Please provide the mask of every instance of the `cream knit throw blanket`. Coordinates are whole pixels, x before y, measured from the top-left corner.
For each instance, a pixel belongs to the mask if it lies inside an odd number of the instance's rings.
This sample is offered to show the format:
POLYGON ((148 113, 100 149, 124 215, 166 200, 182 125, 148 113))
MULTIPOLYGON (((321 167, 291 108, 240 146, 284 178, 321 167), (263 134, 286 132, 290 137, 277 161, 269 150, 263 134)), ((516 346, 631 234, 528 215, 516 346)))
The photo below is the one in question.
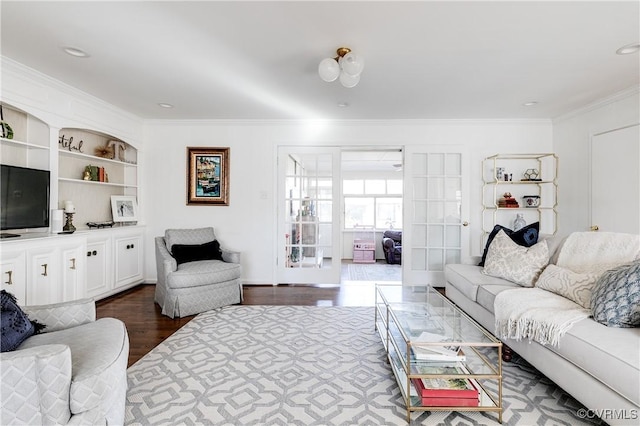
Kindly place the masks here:
POLYGON ((542 344, 558 345, 561 337, 577 322, 590 316, 591 312, 570 300, 551 292, 536 288, 518 288, 503 291, 496 296, 494 304, 496 336, 501 339, 509 339, 520 340, 524 339, 533 340, 542 344))

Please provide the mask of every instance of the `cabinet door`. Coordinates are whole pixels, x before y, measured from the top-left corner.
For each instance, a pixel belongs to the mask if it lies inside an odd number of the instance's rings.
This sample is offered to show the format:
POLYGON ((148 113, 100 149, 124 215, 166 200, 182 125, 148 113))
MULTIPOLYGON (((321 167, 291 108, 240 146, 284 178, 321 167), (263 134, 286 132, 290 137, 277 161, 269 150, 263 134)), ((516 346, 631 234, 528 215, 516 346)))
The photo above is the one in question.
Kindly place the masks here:
POLYGON ((26 303, 29 305, 37 305, 55 303, 62 301, 62 288, 58 286, 59 262, 59 254, 57 250, 49 248, 41 250, 30 250, 27 254, 27 286, 26 303))
POLYGON ((143 273, 142 268, 143 263, 142 236, 140 235, 116 238, 115 243, 116 266, 115 271, 116 275, 115 284, 115 288, 136 282, 142 280, 143 273))
POLYGON ((24 306, 26 303, 26 297, 25 256, 24 252, 5 252, 1 252, 0 265, 1 274, 2 278, 0 282, 0 289, 5 290, 14 295, 17 299, 18 304, 24 306))
POLYGON ((84 297, 84 293, 83 289, 84 285, 85 269, 84 244, 66 247, 62 247, 61 250, 62 265, 61 270, 61 280, 60 285, 62 293, 62 300, 65 301, 75 300, 84 297))
POLYGON ((109 237, 104 239, 87 242, 86 265, 87 274, 85 290, 85 297, 96 297, 111 290, 111 275, 109 265, 111 265, 110 259, 111 241, 109 237))

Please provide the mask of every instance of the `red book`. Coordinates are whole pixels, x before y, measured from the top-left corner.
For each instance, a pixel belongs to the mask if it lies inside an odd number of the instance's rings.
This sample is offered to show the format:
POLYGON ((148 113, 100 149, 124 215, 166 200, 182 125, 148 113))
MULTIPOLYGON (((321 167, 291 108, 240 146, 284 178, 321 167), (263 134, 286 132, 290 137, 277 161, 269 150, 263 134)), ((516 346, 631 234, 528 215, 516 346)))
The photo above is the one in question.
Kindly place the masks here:
POLYGON ((465 378, 447 379, 442 379, 437 378, 433 379, 412 379, 413 383, 421 398, 443 398, 466 399, 478 399, 478 391, 471 381, 465 378))
POLYGON ((467 407, 465 406, 475 407, 479 405, 479 402, 477 398, 430 398, 426 397, 421 399, 422 406, 441 407, 439 406, 452 407, 458 406, 467 407))

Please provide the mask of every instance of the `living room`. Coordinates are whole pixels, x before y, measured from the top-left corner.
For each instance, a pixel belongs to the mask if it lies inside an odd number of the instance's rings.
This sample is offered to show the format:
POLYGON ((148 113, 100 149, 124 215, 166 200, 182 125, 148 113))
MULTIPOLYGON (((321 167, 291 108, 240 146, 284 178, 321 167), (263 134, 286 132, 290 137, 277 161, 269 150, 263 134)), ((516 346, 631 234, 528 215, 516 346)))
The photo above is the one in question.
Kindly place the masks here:
MULTIPOLYGON (((56 236, 56 241, 75 241, 93 235, 85 223, 112 220, 110 196, 136 196, 136 225, 119 223, 97 232, 123 235, 126 248, 133 234, 138 257, 134 279, 114 279, 115 258, 106 258, 105 275, 111 284, 90 294, 79 288, 74 295, 107 297, 142 283, 154 286, 157 280, 154 239, 170 228, 214 227, 223 248, 240 252, 244 287, 297 283, 339 284, 339 265, 354 236, 344 228, 340 202, 333 206, 327 223, 333 223, 324 268, 287 268, 284 263, 287 228, 282 163, 286 153, 328 155, 338 165, 344 150, 402 149, 404 194, 402 282, 444 286, 443 261, 434 268, 419 263, 408 248, 421 246, 414 232, 412 171, 421 155, 460 155, 461 204, 456 224, 460 237, 456 263, 474 263, 482 253, 487 232, 483 223, 483 160, 497 154, 553 153, 558 157, 555 229, 559 237, 599 225, 602 231, 640 233, 640 223, 619 218, 616 208, 638 218, 638 203, 637 160, 621 151, 618 163, 637 166, 617 168, 613 195, 625 198, 619 207, 605 209, 621 228, 611 229, 596 220, 592 198, 594 137, 640 123, 640 67, 637 53, 616 54, 616 50, 639 42, 639 2, 410 2, 399 4, 391 2, 197 2, 181 5, 177 2, 68 2, 2 2, 2 103, 6 110, 15 109, 41 124, 25 138, 44 138, 45 159, 33 149, 14 166, 41 164, 51 172, 50 209, 65 210, 67 201, 73 201, 76 233, 56 236), (84 129, 127 143, 126 155, 136 152, 133 183, 122 187, 77 184, 82 176, 66 176, 58 142, 63 129, 84 129), (189 147, 229 148, 228 202, 224 205, 188 204, 189 147), (322 58, 333 58, 344 44, 366 59, 360 82, 352 89, 321 80, 317 68, 322 58), (89 57, 71 57, 62 47, 82 48, 89 57)), ((10 244, 34 244, 30 241, 2 241, 3 263, 10 244)), ((336 184, 333 199, 342 199, 341 187, 336 184)), ((93 156, 93 147, 87 141, 84 153, 93 156)), ((9 155, 3 138, 3 165, 9 155)), ((85 262, 83 273, 93 274, 85 262)))

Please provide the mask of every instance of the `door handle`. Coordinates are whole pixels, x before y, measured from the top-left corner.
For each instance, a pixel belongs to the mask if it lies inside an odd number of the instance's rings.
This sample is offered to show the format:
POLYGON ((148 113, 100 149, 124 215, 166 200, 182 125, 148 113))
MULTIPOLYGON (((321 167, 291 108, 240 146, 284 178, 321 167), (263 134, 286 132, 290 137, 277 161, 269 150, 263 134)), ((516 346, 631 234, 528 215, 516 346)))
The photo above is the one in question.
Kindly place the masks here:
POLYGON ((47 270, 48 264, 44 264, 40 265, 43 267, 43 273, 40 275, 44 276, 47 276, 47 270))
POLYGON ((597 231, 599 230, 599 226, 597 225, 592 225, 590 228, 591 231, 597 231))
POLYGON ((4 284, 11 285, 13 284, 12 279, 12 270, 7 271, 6 272, 8 275, 8 281, 4 284))

